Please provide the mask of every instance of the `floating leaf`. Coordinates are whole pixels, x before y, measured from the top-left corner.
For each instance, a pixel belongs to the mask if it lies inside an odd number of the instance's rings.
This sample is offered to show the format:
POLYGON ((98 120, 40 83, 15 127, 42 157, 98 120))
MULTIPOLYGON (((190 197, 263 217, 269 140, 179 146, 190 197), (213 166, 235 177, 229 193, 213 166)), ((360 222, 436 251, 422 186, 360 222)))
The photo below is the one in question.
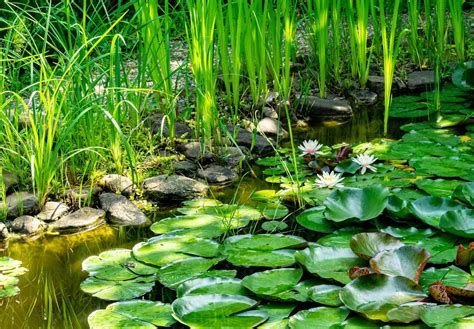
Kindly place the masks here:
POLYGON ((347 188, 333 191, 330 196, 326 199, 325 203, 326 209, 325 214, 328 219, 338 222, 344 221, 348 219, 355 218, 364 221, 375 218, 382 213, 386 206, 389 190, 379 185, 375 185, 361 189, 355 188, 347 188))
POLYGON ((410 279, 418 283, 419 277, 430 256, 430 255, 425 249, 413 246, 403 246, 396 249, 386 250, 382 251, 373 257, 370 261, 371 267, 378 273, 393 276, 402 276, 410 279))
POLYGON ((261 227, 262 227, 262 229, 268 232, 281 231, 282 231, 288 228, 288 224, 284 223, 286 222, 276 221, 267 221, 269 222, 264 222, 261 227))
POLYGON ((474 209, 462 209, 460 210, 455 210, 446 212, 441 218, 440 223, 440 228, 454 235, 463 237, 468 238, 474 238, 474 209))
POLYGON ((250 290, 257 295, 270 296, 292 289, 299 282, 304 272, 298 268, 285 268, 283 269, 277 269, 258 272, 245 277, 242 281, 243 286, 250 290))
POLYGON ((309 289, 308 294, 309 298, 313 301, 320 304, 330 306, 341 306, 342 304, 341 299, 340 301, 339 295, 341 288, 340 286, 328 284, 319 284, 314 286, 309 289))
POLYGON ((287 207, 283 205, 274 203, 259 203, 258 207, 262 215, 267 219, 273 220, 277 219, 281 219, 287 215, 289 211, 287 207))
POLYGON ((457 187, 463 183, 463 181, 456 180, 434 179, 436 180, 430 179, 422 179, 416 181, 416 186, 420 189, 424 191, 433 196, 440 197, 450 197, 453 192, 457 187))
POLYGON ((470 183, 465 183, 457 186, 455 190, 453 191, 452 198, 464 202, 472 207, 474 207, 474 182, 468 182, 470 183))
POLYGON ((261 329, 286 329, 288 324, 288 318, 289 316, 296 306, 296 304, 283 304, 279 303, 277 304, 273 304, 259 305, 257 310, 262 311, 268 314, 268 320, 257 328, 261 329))
POLYGON ((474 263, 474 242, 472 242, 466 247, 464 247, 461 243, 458 247, 456 255, 456 259, 455 261, 456 265, 464 267, 468 267, 469 265, 474 263))
POLYGON ((402 240, 402 241, 415 242, 415 243, 426 238, 433 236, 436 233, 430 228, 423 229, 414 227, 395 227, 390 226, 380 229, 381 232, 387 233, 393 236, 402 240))
POLYGON ((155 283, 156 279, 156 275, 149 275, 151 276, 139 277, 134 279, 121 281, 117 281, 105 280, 94 277, 89 277, 81 283, 80 287, 85 292, 91 294, 95 297, 105 300, 113 301, 130 300, 142 296, 151 291, 155 283))
POLYGON ((353 252, 359 256, 366 259, 370 259, 381 251, 395 249, 404 245, 399 240, 392 236, 386 233, 373 232, 371 233, 359 233, 353 236, 350 242, 350 246, 353 252))
POLYGON ((296 221, 302 226, 307 229, 318 232, 325 233, 329 233, 334 232, 335 228, 332 222, 326 219, 324 215, 325 207, 321 206, 320 207, 316 207, 308 209, 302 212, 296 217, 296 221))
POLYGON ((389 322, 406 323, 410 323, 419 320, 421 315, 421 312, 427 308, 432 307, 438 305, 434 303, 420 302, 412 302, 410 303, 403 304, 397 307, 392 309, 387 312, 387 317, 389 322))
POLYGON ((20 291, 21 290, 17 287, 19 280, 17 277, 13 276, 5 275, 0 273, 0 298, 10 297, 13 296, 17 295, 20 291))
POLYGON ((434 227, 439 228, 441 216, 447 212, 451 210, 463 209, 463 207, 451 200, 446 198, 434 197, 428 196, 430 197, 425 197, 412 202, 408 206, 413 215, 414 215, 425 223, 429 225, 434 227))
POLYGON ((411 280, 407 278, 398 276, 393 277, 380 274, 372 274, 357 278, 348 284, 341 290, 340 297, 343 303, 350 309, 357 312, 362 313, 368 318, 373 320, 390 321, 387 313, 391 310, 403 304, 418 300, 426 297, 421 287, 411 280))
POLYGON ((320 329, 327 328, 337 325, 341 323, 346 319, 349 314, 349 310, 342 307, 338 308, 326 307, 319 307, 306 310, 300 311, 291 317, 289 321, 289 327, 293 329, 299 329, 316 328, 320 329))
POLYGON ((209 278, 201 278, 189 280, 185 282, 178 286, 177 291, 177 297, 182 297, 186 295, 220 294, 233 295, 246 295, 247 293, 246 289, 243 287, 240 279, 228 278, 216 278, 211 277, 209 278))
POLYGON ((188 280, 195 278, 209 270, 212 267, 220 261, 217 259, 209 259, 198 257, 190 257, 192 258, 181 259, 173 262, 160 268, 158 275, 160 283, 169 288, 175 289, 178 285, 188 280))
POLYGON ((443 328, 447 325, 459 319, 463 318, 467 316, 474 315, 474 306, 450 305, 439 305, 437 306, 431 307, 424 309, 421 313, 421 317, 422 321, 431 327, 443 328))
POLYGON ((265 312, 257 311, 243 312, 257 305, 257 301, 244 296, 213 294, 205 295, 189 295, 176 299, 172 304, 173 313, 176 319, 187 326, 194 328, 249 328, 254 327, 265 321, 268 317, 265 312))

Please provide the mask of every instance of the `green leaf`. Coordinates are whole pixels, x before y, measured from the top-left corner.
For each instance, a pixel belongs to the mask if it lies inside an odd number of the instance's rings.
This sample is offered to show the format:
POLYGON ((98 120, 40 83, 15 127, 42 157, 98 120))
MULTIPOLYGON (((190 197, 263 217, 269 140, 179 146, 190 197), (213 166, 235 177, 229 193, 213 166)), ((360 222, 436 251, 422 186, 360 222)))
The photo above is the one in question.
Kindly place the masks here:
POLYGON ((455 199, 459 200, 471 206, 472 207, 474 207, 474 182, 468 182, 470 183, 465 183, 457 186, 455 190, 453 191, 452 198, 455 199))
POLYGON ((189 295, 176 299, 172 304, 173 314, 177 320, 186 325, 193 328, 249 328, 254 327, 263 322, 268 318, 267 313, 259 311, 243 312, 257 305, 257 301, 244 296, 213 294, 205 295, 189 295))
POLYGON ((328 284, 317 284, 309 289, 308 294, 309 298, 313 301, 320 304, 330 306, 341 306, 342 304, 341 299, 340 301, 339 295, 341 288, 340 286, 328 284))
POLYGON ((169 288, 174 289, 182 283, 186 281, 197 277, 203 274, 220 261, 217 259, 207 259, 199 257, 190 257, 192 258, 181 259, 173 262, 160 268, 158 275, 160 283, 169 288))
POLYGON ((447 212, 453 210, 463 209, 463 207, 457 203, 446 198, 428 196, 411 202, 408 206, 413 215, 414 215, 422 221, 427 224, 436 228, 440 228, 440 220, 442 216, 447 212))
POLYGON ((361 257, 366 259, 370 259, 381 251, 395 249, 403 246, 403 243, 394 237, 386 233, 373 232, 371 233, 359 233, 353 236, 350 242, 350 247, 354 253, 361 257))
POLYGON ((453 192, 459 185, 463 183, 463 181, 455 180, 450 180, 438 179, 434 180, 430 179, 422 179, 416 181, 416 186, 420 189, 424 191, 433 196, 440 197, 450 197, 453 192))
POLYGON ((371 320, 391 321, 387 314, 391 310, 403 304, 418 300, 426 297, 421 287, 411 280, 407 278, 398 276, 393 277, 380 274, 370 274, 358 278, 349 283, 341 290, 340 297, 343 303, 350 309, 357 312, 362 313, 371 320))
POLYGON ((140 277, 131 280, 119 281, 104 280, 94 277, 90 277, 81 283, 80 288, 86 293, 92 294, 95 297, 105 300, 113 301, 130 300, 142 296, 147 293, 150 292, 155 284, 156 278, 155 274, 150 276, 140 277))
POLYGON ((369 220, 375 218, 380 215, 385 208, 387 203, 387 198, 389 193, 388 189, 378 185, 371 186, 362 189, 354 188, 347 188, 333 191, 323 204, 326 206, 325 216, 329 219, 337 222, 341 222, 353 218, 363 221, 369 220))
POLYGON ((452 77, 452 81, 455 86, 463 90, 474 90, 474 82, 472 77, 474 74, 474 61, 469 61, 459 64, 454 71, 452 77))
POLYGON ((448 232, 457 236, 468 238, 474 238, 474 209, 462 209, 460 210, 455 210, 446 212, 441 218, 440 223, 440 228, 448 232))
POLYGON ((457 305, 440 305, 424 309, 421 313, 421 317, 422 321, 431 327, 442 328, 451 323, 463 318, 467 316, 474 315, 474 306, 464 306, 459 304, 457 305))
POLYGON ((243 278, 242 282, 243 286, 250 290, 257 295, 269 296, 273 296, 277 294, 294 288, 301 278, 303 274, 302 270, 298 268, 286 268, 282 269, 277 269, 254 273, 243 278))
POLYGON ((291 317, 289 321, 289 327, 293 329, 301 329, 314 328, 325 329, 337 325, 341 323, 346 319, 349 314, 349 310, 343 307, 337 308, 326 307, 318 307, 307 310, 300 311, 291 317))
POLYGON ((307 229, 318 232, 325 233, 329 233, 334 232, 335 228, 332 222, 326 219, 324 215, 325 207, 321 206, 319 207, 314 207, 306 210, 302 212, 296 217, 296 221, 302 226, 307 229))
POLYGON ((288 224, 284 223, 286 222, 276 221, 268 221, 263 223, 262 224, 262 229, 268 232, 281 231, 282 231, 288 228, 288 224))
POLYGON ((201 278, 189 280, 179 285, 176 291, 177 293, 177 297, 182 297, 188 295, 218 294, 235 295, 246 295, 247 293, 246 289, 243 287, 240 279, 226 278, 211 277, 209 278, 201 278))

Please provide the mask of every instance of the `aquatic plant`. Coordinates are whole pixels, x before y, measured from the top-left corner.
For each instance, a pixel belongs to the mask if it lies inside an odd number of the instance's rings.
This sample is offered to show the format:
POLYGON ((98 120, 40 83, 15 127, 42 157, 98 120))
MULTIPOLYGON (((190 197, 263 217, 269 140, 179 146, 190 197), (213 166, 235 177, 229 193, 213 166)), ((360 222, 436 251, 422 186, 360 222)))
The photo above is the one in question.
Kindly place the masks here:
POLYGON ((463 4, 463 0, 448 0, 448 3, 451 21, 452 30, 454 39, 455 47, 458 58, 461 62, 465 60, 465 54, 464 47, 465 49, 464 34, 464 23, 463 10, 462 8, 463 4))
POLYGON ((354 162, 361 166, 360 170, 361 174, 365 174, 366 171, 369 170, 376 173, 377 169, 371 165, 377 161, 378 160, 374 156, 366 153, 362 154, 360 154, 355 158, 353 159, 353 163, 354 162))
POLYGON ((412 61, 417 63, 420 68, 422 64, 421 56, 421 52, 419 49, 419 37, 418 32, 419 24, 419 20, 420 2, 417 0, 409 0, 408 3, 409 22, 410 30, 410 46, 409 50, 412 57, 412 61))
POLYGON ((342 174, 338 174, 332 171, 333 172, 328 172, 324 171, 321 175, 317 175, 316 183, 318 187, 323 188, 339 188, 344 186, 342 183, 343 179, 342 174))
POLYGON ((302 144, 297 147, 303 152, 299 155, 302 156, 309 155, 314 156, 320 150, 323 145, 321 144, 316 140, 310 140, 306 141, 305 139, 302 144))

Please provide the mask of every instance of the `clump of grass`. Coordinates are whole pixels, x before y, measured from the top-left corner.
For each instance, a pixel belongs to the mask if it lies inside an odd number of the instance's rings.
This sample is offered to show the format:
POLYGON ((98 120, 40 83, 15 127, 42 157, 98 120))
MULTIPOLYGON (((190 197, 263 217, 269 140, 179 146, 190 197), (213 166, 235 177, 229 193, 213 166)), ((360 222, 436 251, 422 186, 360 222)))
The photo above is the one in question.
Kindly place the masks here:
POLYGON ((452 29, 455 45, 456 52, 458 57, 458 60, 462 62, 465 60, 465 52, 464 47, 465 49, 464 34, 464 27, 463 10, 462 8, 463 4, 463 0, 448 0, 451 22, 452 29))

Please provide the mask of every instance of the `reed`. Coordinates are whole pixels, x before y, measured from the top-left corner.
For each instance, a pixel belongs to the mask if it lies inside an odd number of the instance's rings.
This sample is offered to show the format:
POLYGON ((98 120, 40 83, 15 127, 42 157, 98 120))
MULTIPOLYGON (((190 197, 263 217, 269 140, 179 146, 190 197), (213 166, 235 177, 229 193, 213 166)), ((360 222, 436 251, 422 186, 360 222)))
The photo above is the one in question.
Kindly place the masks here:
POLYGON ((342 0, 332 0, 331 18, 332 20, 331 26, 331 30, 333 35, 332 42, 331 53, 332 57, 331 60, 333 67, 333 72, 336 83, 339 83, 341 79, 341 32, 342 0))
POLYGON ((448 0, 449 9, 452 29, 455 46, 457 57, 460 62, 464 62, 465 58, 465 52, 464 29, 464 25, 463 10, 462 8, 463 4, 463 0, 448 0))
POLYGON ((408 8, 410 32, 410 46, 409 51, 411 55, 411 58, 413 62, 417 63, 420 68, 422 67, 422 63, 421 54, 419 48, 419 36, 418 32, 419 22, 419 18, 420 2, 417 0, 408 0, 408 8))
POLYGON ((440 97, 441 87, 441 82, 442 68, 444 67, 446 58, 445 54, 446 44, 446 10, 447 0, 438 0, 435 4, 435 9, 436 37, 436 44, 435 67, 435 90, 434 105, 438 115, 441 110, 441 101, 440 97))

